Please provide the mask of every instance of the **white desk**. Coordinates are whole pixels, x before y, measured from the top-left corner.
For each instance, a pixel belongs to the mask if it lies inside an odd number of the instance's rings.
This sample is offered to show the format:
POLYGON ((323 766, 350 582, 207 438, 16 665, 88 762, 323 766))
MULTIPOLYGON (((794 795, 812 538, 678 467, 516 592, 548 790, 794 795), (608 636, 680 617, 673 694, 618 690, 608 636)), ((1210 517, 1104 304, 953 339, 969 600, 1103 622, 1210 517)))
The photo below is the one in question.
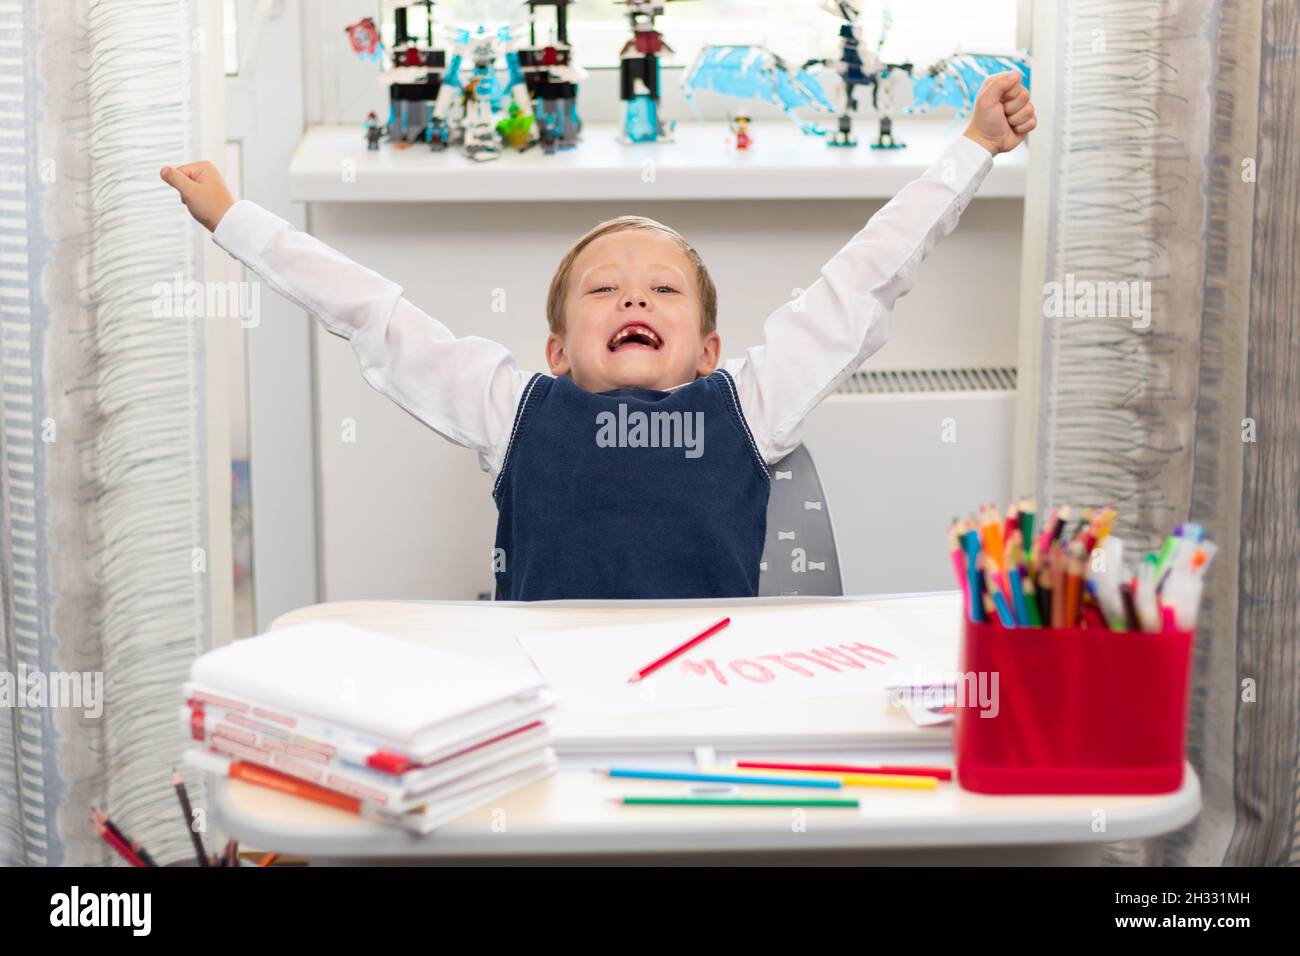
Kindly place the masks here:
MULTIPOLYGON (((1181 791, 1158 796, 991 796, 967 792, 950 782, 932 793, 855 788, 861 809, 669 808, 616 806, 606 798, 627 791, 626 781, 613 781, 590 772, 632 752, 638 765, 690 768, 695 745, 713 746, 721 763, 733 757, 906 762, 952 765, 948 728, 918 729, 901 713, 843 698, 799 702, 797 720, 776 708, 741 708, 569 723, 556 726, 562 768, 557 774, 465 816, 424 838, 236 781, 220 781, 214 789, 213 812, 220 828, 246 845, 311 857, 317 863, 540 862, 653 862, 1062 863, 1096 863, 1104 843, 1165 833, 1191 821, 1200 809, 1200 783, 1189 765, 1181 791), (656 742, 634 749, 617 742, 631 735, 656 742), (763 747, 735 745, 758 734, 767 740, 763 747)), ((346 602, 299 609, 277 620, 276 627, 308 620, 346 620, 378 631, 430 641, 443 648, 493 658, 507 667, 532 667, 511 637, 518 628, 560 628, 627 619, 693 617, 704 607, 725 607, 734 616, 768 613, 774 608, 811 602, 865 601, 884 613, 940 667, 955 667, 960 605, 955 593, 835 599, 783 598, 733 601, 613 602, 484 603, 480 602, 346 602)), ((680 793, 680 784, 640 780, 637 793, 680 793)))

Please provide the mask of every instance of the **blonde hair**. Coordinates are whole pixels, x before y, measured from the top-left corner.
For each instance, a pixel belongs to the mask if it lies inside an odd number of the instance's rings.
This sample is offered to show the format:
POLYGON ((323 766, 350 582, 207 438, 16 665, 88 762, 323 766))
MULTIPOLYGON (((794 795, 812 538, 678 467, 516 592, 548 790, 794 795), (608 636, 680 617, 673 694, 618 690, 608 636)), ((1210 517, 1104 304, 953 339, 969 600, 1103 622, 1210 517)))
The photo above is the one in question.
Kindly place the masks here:
POLYGON ((700 301, 702 335, 708 335, 716 330, 717 308, 717 291, 699 253, 675 230, 648 217, 622 216, 599 223, 574 243, 564 255, 550 283, 547 299, 547 319, 550 332, 559 335, 564 335, 564 305, 574 263, 581 252, 595 240, 605 235, 636 229, 643 229, 657 231, 672 240, 689 260, 695 271, 697 291, 700 301))

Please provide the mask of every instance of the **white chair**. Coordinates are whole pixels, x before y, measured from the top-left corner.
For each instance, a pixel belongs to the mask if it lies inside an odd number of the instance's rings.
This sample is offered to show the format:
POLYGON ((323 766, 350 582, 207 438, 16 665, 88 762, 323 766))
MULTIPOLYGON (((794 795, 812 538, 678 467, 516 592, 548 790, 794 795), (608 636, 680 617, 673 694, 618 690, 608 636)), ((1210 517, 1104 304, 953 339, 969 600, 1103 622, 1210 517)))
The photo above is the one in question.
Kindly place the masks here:
POLYGON ((771 468, 772 476, 763 559, 760 567, 759 596, 800 595, 838 596, 843 594, 843 583, 831 517, 815 464, 805 445, 801 445, 771 468))

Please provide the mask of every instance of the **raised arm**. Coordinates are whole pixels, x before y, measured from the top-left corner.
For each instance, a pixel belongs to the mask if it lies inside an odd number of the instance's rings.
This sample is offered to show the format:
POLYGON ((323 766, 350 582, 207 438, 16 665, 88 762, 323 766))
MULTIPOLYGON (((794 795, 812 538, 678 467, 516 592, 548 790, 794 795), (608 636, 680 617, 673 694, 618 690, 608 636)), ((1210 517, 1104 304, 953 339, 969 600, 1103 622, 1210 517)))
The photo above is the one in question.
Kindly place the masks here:
POLYGON ((887 337, 889 315, 897 299, 909 291, 921 262, 953 229, 991 167, 994 154, 1017 146, 1035 123, 1027 93, 1011 73, 1004 79, 990 78, 980 92, 970 129, 947 146, 921 177, 907 184, 821 268, 819 277, 802 294, 774 311, 764 323, 764 343, 725 364, 736 380, 741 405, 762 455, 769 464, 778 461, 800 444, 801 425, 808 414, 883 345, 887 337))
POLYGON ((484 470, 495 473, 501 464, 519 396, 528 377, 503 345, 478 337, 459 337, 404 298, 401 286, 359 264, 250 201, 231 202, 218 195, 185 195, 190 182, 201 187, 204 174, 216 177, 206 184, 208 191, 225 193, 218 173, 209 163, 165 170, 162 177, 177 189, 197 220, 212 230, 214 241, 282 295, 316 317, 327 330, 350 341, 366 382, 446 439, 476 451, 484 470))
POLYGON ((231 207, 212 234, 215 242, 250 268, 271 287, 318 318, 327 330, 350 341, 366 382, 448 440, 478 452, 483 469, 495 473, 499 468, 519 395, 526 378, 505 346, 477 336, 457 338, 448 328, 402 297, 402 287, 354 261, 253 203, 243 199, 231 207))

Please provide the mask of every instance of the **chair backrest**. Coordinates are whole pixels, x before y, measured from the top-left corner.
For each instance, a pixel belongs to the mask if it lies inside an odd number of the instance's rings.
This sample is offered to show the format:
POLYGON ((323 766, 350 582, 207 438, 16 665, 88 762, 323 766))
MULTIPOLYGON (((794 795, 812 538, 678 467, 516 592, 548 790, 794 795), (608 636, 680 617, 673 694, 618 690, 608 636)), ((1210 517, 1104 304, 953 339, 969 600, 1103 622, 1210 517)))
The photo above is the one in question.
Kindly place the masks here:
POLYGON ((831 516, 814 462, 805 445, 801 445, 771 468, 772 477, 763 560, 760 566, 759 596, 800 595, 843 595, 843 583, 831 516))

